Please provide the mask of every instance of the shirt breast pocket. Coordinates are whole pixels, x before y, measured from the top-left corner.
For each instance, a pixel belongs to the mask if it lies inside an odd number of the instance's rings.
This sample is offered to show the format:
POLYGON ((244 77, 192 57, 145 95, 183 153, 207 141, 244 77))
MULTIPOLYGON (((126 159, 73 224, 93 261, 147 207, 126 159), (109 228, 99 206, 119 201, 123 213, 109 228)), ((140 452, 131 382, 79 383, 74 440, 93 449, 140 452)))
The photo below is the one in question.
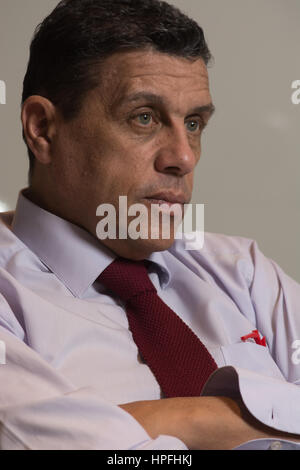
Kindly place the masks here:
POLYGON ((222 346, 221 349, 224 359, 226 365, 230 365, 249 370, 264 375, 278 378, 285 381, 285 379, 270 353, 268 348, 249 341, 250 342, 244 342, 222 346))

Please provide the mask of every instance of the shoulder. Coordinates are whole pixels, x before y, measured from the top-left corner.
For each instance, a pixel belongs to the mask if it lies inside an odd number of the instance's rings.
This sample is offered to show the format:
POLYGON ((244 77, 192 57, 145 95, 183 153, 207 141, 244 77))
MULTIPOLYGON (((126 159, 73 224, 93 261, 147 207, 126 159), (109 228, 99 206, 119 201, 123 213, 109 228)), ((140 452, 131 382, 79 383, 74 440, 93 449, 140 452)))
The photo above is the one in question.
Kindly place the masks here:
POLYGON ((16 254, 18 252, 23 250, 27 251, 28 249, 22 242, 12 231, 10 227, 2 218, 0 215, 0 268, 6 268, 9 264, 11 260, 16 254))
POLYGON ((256 242, 255 240, 245 237, 228 235, 216 233, 204 232, 206 233, 196 232, 182 236, 182 239, 176 240, 175 242, 169 251, 172 253, 184 253, 188 256, 192 256, 207 258, 207 257, 222 258, 230 256, 238 255, 251 256, 251 252, 256 242))
POLYGON ((204 272, 215 278, 226 279, 229 281, 233 278, 237 279, 241 277, 249 286, 252 282, 255 265, 254 253, 258 249, 256 241, 249 238, 215 233, 205 232, 202 236, 202 247, 193 246, 197 249, 188 249, 192 246, 188 243, 192 234, 183 235, 182 239, 176 241, 168 252, 174 258, 198 274, 202 273, 202 277, 204 272))
POLYGON ((22 308, 20 304, 20 300, 23 294, 23 288, 19 278, 24 279, 26 275, 26 270, 33 264, 29 262, 34 255, 30 252, 29 248, 25 246, 21 240, 16 237, 9 227, 0 220, 0 332, 2 327, 7 331, 24 340, 25 335, 22 325, 22 308))
POLYGON ((8 211, 10 212, 6 212, 0 213, 0 222, 2 221, 4 225, 5 225, 10 229, 12 225, 15 212, 13 211, 8 211))

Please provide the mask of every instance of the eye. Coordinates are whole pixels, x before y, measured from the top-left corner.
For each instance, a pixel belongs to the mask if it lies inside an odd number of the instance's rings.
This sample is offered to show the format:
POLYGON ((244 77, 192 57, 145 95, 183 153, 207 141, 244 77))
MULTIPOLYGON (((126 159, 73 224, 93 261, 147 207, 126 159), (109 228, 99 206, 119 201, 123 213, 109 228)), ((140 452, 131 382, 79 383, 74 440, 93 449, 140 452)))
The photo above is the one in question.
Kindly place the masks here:
POLYGON ((192 119, 186 122, 186 126, 189 132, 195 133, 201 129, 200 123, 199 121, 195 119, 192 119))
POLYGON ((144 126, 146 126, 152 123, 153 118, 151 114, 152 113, 143 113, 141 114, 140 114, 136 117, 138 121, 138 122, 144 126))

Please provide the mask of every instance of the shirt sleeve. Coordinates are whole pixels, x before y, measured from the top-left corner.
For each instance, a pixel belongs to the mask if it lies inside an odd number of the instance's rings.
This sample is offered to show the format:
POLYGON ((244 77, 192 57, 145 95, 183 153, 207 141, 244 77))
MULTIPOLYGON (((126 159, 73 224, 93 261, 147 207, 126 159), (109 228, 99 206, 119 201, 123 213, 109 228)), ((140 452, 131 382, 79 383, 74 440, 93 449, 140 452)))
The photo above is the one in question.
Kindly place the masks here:
MULTIPOLYGON (((298 434, 300 439, 300 295, 300 285, 286 274, 275 262, 265 257, 258 247, 256 241, 250 245, 249 253, 246 257, 248 265, 248 274, 252 272, 249 287, 249 294, 255 313, 255 325, 259 332, 266 337, 267 346, 253 346, 264 350, 261 359, 265 356, 266 364, 270 366, 264 372, 262 367, 256 372, 245 367, 226 366, 219 369, 208 380, 203 391, 203 395, 215 395, 240 396, 248 410, 255 418, 266 425, 283 432, 288 433, 298 434), (279 373, 272 373, 277 369, 279 373)), ((239 448, 244 449, 254 448, 258 449, 271 448, 276 443, 275 448, 300 450, 300 443, 283 440, 268 441, 264 439, 245 444, 239 448)))
MULTIPOLYGON (((3 314, 0 318, 0 339, 5 345, 6 352, 5 363, 0 364, 0 450, 89 450, 112 449, 120 450, 157 449, 180 450, 186 449, 186 445, 176 438, 171 436, 161 436, 152 440, 141 425, 128 413, 121 408, 110 404, 102 400, 92 387, 87 387, 78 389, 42 358, 22 341, 21 326, 18 326, 18 335, 13 334, 12 329, 17 327, 13 320, 3 314)), ((0 310, 4 306, 7 312, 9 306, 0 295, 0 310)))

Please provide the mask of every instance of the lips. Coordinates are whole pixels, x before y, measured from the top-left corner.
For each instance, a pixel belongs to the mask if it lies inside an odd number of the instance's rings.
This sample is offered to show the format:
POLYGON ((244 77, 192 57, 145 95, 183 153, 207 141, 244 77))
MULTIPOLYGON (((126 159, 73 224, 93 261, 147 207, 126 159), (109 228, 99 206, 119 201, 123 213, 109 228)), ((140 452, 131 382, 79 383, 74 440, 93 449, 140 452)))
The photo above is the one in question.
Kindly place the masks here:
POLYGON ((171 205, 178 204, 182 205, 186 203, 186 197, 182 194, 178 194, 167 192, 161 192, 156 194, 155 194, 145 198, 146 199, 152 203, 161 205, 162 204, 167 204, 171 206, 171 205))

